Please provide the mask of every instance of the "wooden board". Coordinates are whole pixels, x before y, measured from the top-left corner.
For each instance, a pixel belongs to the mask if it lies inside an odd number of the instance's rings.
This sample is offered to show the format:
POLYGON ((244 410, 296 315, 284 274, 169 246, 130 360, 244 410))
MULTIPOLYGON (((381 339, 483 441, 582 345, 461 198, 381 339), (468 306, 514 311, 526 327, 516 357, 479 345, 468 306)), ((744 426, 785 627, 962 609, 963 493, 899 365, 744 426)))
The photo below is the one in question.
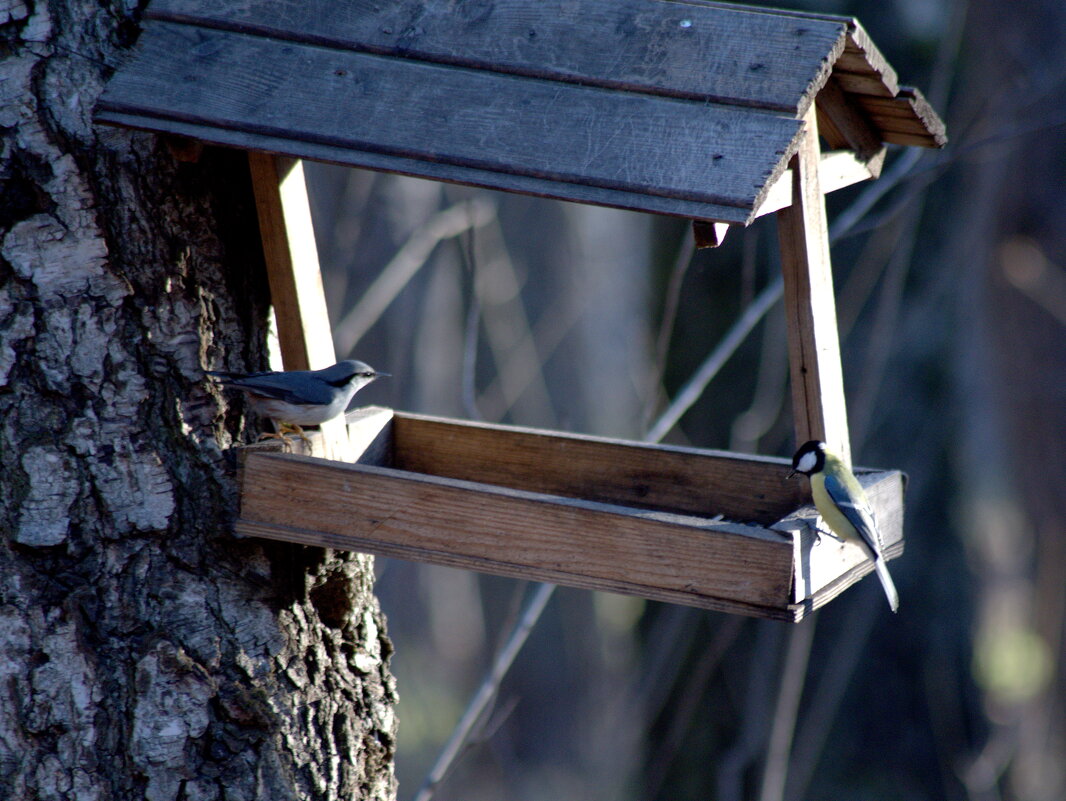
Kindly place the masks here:
POLYGON ((254 36, 156 22, 143 36, 137 56, 113 79, 100 102, 98 118, 253 148, 283 142, 284 151, 362 166, 407 171, 444 180, 467 180, 510 189, 515 177, 534 183, 539 193, 579 201, 600 202, 586 187, 617 198, 619 206, 651 196, 662 200, 658 205, 686 215, 702 204, 702 217, 745 221, 790 154, 800 126, 794 118, 751 110, 580 86, 296 44, 278 48, 275 42, 254 36))
MULTIPOLYGON (((301 162, 267 153, 250 152, 249 163, 283 367, 287 370, 321 369, 336 363, 336 358, 320 270, 306 182, 301 162)), ((354 458, 343 421, 333 420, 321 425, 322 434, 314 455, 348 461, 354 458)))
POLYGON ((891 98, 857 97, 856 101, 880 130, 884 141, 896 144, 930 147, 943 147, 948 140, 945 126, 919 90, 912 87, 903 87, 898 96, 891 98))
MULTIPOLYGON (((799 120, 830 78, 853 100, 832 108, 865 112, 885 141, 934 146, 943 143, 943 125, 929 107, 911 97, 900 101, 895 74, 854 19, 711 3, 656 0, 544 0, 500 0, 487 4, 429 0, 413 3, 337 3, 330 0, 219 0, 155 0, 146 10, 146 28, 131 59, 114 76, 98 103, 96 121, 240 148, 573 201, 683 217, 724 225, 700 228, 702 245, 719 242, 727 224, 750 223, 794 150, 799 120), (886 111, 853 98, 891 101, 886 111)), ((855 148, 876 174, 877 141, 844 133, 839 142, 855 148)), ((826 118, 826 132, 848 129, 847 122, 826 118)))
POLYGON ((248 3, 243 0, 155 0, 147 7, 146 19, 177 22, 347 50, 353 50, 580 84, 762 108, 799 116, 813 84, 821 85, 834 56, 842 49, 850 20, 842 17, 781 15, 725 6, 716 7, 649 0, 581 0, 496 0, 490 4, 456 5, 453 0, 423 0, 417 3, 338 3, 334 0, 296 0, 248 3))
POLYGON ((395 444, 392 466, 409 471, 593 501, 704 516, 724 515, 728 520, 771 524, 802 504, 805 492, 798 481, 786 482, 789 465, 781 460, 739 456, 725 452, 628 442, 614 439, 467 422, 403 413, 394 415, 393 440, 395 444))
POLYGON ((822 440, 850 466, 850 448, 836 317, 824 195, 819 184, 820 157, 816 111, 813 107, 806 115, 806 134, 790 169, 793 175, 792 204, 777 213, 784 289, 784 303, 788 333, 794 423, 797 445, 809 440, 822 440))
MULTIPOLYGON (((373 408, 352 415, 351 438, 368 448, 362 463, 350 465, 249 447, 242 453, 242 502, 238 533, 322 547, 341 548, 583 588, 634 594, 647 598, 792 621, 836 596, 872 569, 856 548, 825 537, 815 545, 807 519, 795 513, 807 488, 804 481, 785 481, 786 461, 426 417, 373 408), (793 506, 773 528, 715 519, 703 512, 709 505, 701 496, 721 500, 721 508, 736 512, 793 506), (764 498, 744 502, 745 489, 764 498)), ((858 471, 881 523, 891 557, 902 551, 902 477, 896 472, 858 471)))
POLYGON ((237 533, 267 536, 321 546, 355 550, 585 588, 626 592, 660 600, 713 605, 734 599, 756 607, 788 607, 791 587, 792 541, 755 527, 751 533, 736 525, 712 523, 701 518, 653 512, 636 512, 620 507, 362 465, 348 465, 294 455, 254 453, 245 458, 242 481, 242 511, 237 533))
MULTIPOLYGON (((885 154, 880 132, 855 101, 843 88, 839 80, 833 76, 818 94, 817 105, 819 132, 831 150, 847 149, 853 152, 857 159, 867 165, 870 177, 878 178, 885 154)), ((824 194, 831 191, 822 181, 824 194)))
MULTIPOLYGON (((847 186, 877 177, 874 173, 880 169, 884 156, 884 148, 880 152, 865 162, 860 160, 853 150, 840 150, 820 154, 818 174, 819 189, 824 195, 847 186)), ((762 202, 756 211, 754 216, 761 216, 789 207, 793 199, 793 169, 786 170, 778 177, 765 195, 762 202)))
POLYGON ((301 163, 263 153, 249 153, 249 162, 271 294, 284 370, 317 370, 334 364, 336 359, 322 282, 306 184, 301 163))

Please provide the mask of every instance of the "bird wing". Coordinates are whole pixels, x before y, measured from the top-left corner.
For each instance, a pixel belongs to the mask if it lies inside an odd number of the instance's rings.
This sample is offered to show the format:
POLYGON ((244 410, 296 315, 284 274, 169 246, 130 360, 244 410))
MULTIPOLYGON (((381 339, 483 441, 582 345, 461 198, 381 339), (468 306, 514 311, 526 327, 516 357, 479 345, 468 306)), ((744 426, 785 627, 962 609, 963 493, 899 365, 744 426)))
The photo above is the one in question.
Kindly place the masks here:
POLYGON ((876 557, 880 557, 882 550, 882 543, 872 510, 858 481, 854 479, 854 486, 849 487, 843 480, 833 475, 826 474, 824 478, 825 489, 836 506, 853 526, 876 557))
POLYGON ((284 373, 273 372, 245 375, 209 373, 220 377, 224 384, 261 396, 294 404, 316 404, 327 405, 334 399, 334 393, 329 385, 304 371, 284 373))

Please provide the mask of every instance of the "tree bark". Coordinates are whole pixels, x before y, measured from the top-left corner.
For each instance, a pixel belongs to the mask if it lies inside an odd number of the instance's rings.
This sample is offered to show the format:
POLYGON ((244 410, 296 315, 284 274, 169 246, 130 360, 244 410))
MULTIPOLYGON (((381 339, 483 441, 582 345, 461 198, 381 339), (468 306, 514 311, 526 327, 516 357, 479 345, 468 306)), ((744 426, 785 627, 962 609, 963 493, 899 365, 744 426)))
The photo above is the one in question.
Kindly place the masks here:
POLYGON ((391 649, 373 592, 371 558, 235 538, 231 533, 238 498, 233 466, 223 450, 244 436, 241 410, 203 378, 204 368, 263 368, 268 300, 246 158, 239 152, 207 149, 197 163, 182 163, 157 137, 95 127, 90 112, 104 82, 137 32, 131 3, 76 0, 31 3, 0 1, 0 135, 0 690, 0 797, 16 799, 386 799, 394 797, 395 689, 387 664, 391 649))

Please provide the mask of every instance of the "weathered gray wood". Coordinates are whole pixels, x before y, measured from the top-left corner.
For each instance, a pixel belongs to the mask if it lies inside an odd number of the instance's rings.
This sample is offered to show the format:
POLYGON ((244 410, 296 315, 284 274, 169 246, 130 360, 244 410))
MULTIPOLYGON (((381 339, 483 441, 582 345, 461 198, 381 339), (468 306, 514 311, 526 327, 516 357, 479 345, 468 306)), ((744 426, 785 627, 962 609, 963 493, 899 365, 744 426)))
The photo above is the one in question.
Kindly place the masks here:
POLYGON ((282 47, 258 37, 157 22, 145 32, 138 56, 111 82, 100 105, 103 120, 109 111, 143 118, 141 123, 183 134, 170 121, 204 125, 201 136, 233 144, 231 133, 274 137, 289 143, 288 150, 303 150, 304 142, 331 146, 338 160, 370 167, 382 166, 381 160, 363 159, 363 152, 407 159, 414 172, 436 177, 432 165, 487 171, 541 181, 547 194, 584 201, 584 186, 751 210, 793 146, 800 123, 786 116, 722 106, 533 80, 399 59, 292 44, 282 47))
POLYGON ((244 0, 154 0, 145 17, 245 32, 287 40, 563 81, 771 109, 797 116, 803 111, 812 84, 820 85, 835 53, 842 49, 850 20, 842 17, 788 16, 747 9, 639 0, 600 2, 560 0, 498 0, 488 5, 457 6, 452 0, 422 0, 418 2, 338 3, 333 0, 295 0, 249 3, 244 0))
MULTIPOLYGON (((157 0, 147 8, 148 25, 133 59, 116 74, 98 106, 97 120, 231 146, 555 198, 730 224, 749 223, 793 151, 797 122, 830 78, 849 99, 837 109, 863 108, 877 128, 872 137, 838 136, 865 159, 878 152, 874 139, 928 146, 943 144, 943 125, 927 105, 911 97, 900 101, 895 74, 855 19, 712 3, 630 0, 530 3, 520 0, 456 6, 447 0, 394 3, 337 3, 326 0, 221 1, 157 0), (887 108, 858 101, 889 100, 887 108)), ((704 227, 706 245, 719 240, 721 231, 704 227)), ((843 123, 824 117, 830 136, 843 123)))
POLYGON ((676 198, 670 198, 580 184, 561 184, 547 179, 421 160, 414 158, 351 150, 342 146, 306 141, 296 141, 281 135, 269 135, 221 127, 201 122, 193 123, 120 112, 113 109, 100 109, 96 115, 97 121, 150 132, 162 130, 225 146, 287 155, 292 157, 414 176, 446 182, 471 185, 537 196, 699 220, 723 221, 735 224, 745 224, 752 218, 751 209, 676 198))
POLYGON ((865 93, 878 94, 891 97, 899 92, 898 75, 881 53, 862 26, 854 18, 851 23, 845 48, 835 65, 835 71, 877 76, 879 86, 871 84, 865 93))

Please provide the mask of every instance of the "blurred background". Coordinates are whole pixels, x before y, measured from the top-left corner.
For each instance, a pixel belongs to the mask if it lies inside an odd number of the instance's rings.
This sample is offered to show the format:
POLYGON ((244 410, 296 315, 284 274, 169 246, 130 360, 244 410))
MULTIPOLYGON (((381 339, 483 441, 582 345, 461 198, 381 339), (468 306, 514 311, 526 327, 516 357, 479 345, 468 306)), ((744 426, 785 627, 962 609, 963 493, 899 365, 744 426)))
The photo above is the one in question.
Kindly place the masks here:
MULTIPOLYGON (((610 595, 558 588, 435 796, 443 801, 595 799, 1062 799, 1066 797, 1066 256, 1066 4, 1059 0, 866 0, 791 0, 792 8, 857 16, 905 83, 919 86, 947 122, 951 144, 939 153, 891 148, 876 203, 863 183, 828 197, 851 439, 857 464, 906 470, 909 475, 905 555, 891 564, 902 598, 899 616, 890 615, 876 580, 865 580, 797 627, 610 595)), ((410 411, 638 439, 778 271, 773 215, 730 233, 721 249, 692 253, 690 226, 675 220, 310 164, 316 229, 338 354, 362 359, 396 376, 367 390, 359 399, 410 411)), ((379 558, 378 592, 388 618, 400 696, 400 799, 413 799, 535 587, 511 580, 379 558)), ((793 452, 783 311, 774 305, 664 441, 779 456, 793 452)))

